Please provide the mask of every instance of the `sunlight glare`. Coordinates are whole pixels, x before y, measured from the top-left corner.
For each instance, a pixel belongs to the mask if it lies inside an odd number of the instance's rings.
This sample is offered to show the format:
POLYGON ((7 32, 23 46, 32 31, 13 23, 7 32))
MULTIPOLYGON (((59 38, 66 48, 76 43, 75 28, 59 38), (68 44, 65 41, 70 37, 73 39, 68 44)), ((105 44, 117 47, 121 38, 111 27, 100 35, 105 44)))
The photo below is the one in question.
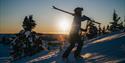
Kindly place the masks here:
POLYGON ((60 20, 58 24, 60 26, 58 27, 61 32, 68 32, 70 27, 70 24, 68 19, 64 18, 60 19, 60 20))

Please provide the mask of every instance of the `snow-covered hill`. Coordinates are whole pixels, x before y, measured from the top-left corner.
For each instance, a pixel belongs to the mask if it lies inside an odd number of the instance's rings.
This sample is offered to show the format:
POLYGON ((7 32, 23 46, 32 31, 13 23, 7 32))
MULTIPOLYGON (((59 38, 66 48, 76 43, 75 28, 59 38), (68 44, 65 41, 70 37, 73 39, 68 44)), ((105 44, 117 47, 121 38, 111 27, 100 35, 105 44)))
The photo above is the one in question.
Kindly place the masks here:
POLYGON ((125 63, 125 33, 120 33, 122 34, 117 34, 110 36, 100 39, 94 41, 86 47, 84 47, 82 51, 84 53, 82 53, 85 58, 87 59, 86 62, 97 63, 105 63, 103 62, 110 63, 114 63, 123 62, 124 61, 125 63))
MULTIPOLYGON (((75 47, 69 56, 67 60, 63 60, 61 57, 61 56, 64 51, 64 50, 60 50, 59 48, 49 51, 41 51, 41 52, 37 54, 32 56, 28 56, 13 62, 14 63, 124 63, 125 61, 125 32, 121 32, 123 33, 115 33, 108 35, 107 35, 100 37, 96 38, 92 40, 86 41, 89 43, 86 43, 83 47, 82 51, 81 52, 81 56, 84 58, 80 59, 75 59, 73 55, 73 52, 75 49, 75 47)), ((65 49, 67 47, 63 48, 65 49)))
MULTIPOLYGON (((90 43, 89 43, 83 47, 81 55, 83 58, 84 59, 76 60, 73 56, 73 51, 68 58, 68 63, 116 63, 125 62, 125 33, 121 33, 119 34, 115 34, 110 36, 104 37, 100 39, 94 41, 90 43)), ((32 60, 28 61, 28 63, 36 62, 41 63, 41 62, 44 63, 66 63, 64 62, 66 61, 62 60, 61 55, 63 52, 58 52, 60 51, 56 50, 51 54, 48 54, 32 60), (44 56, 49 56, 49 58, 47 57, 44 56)))

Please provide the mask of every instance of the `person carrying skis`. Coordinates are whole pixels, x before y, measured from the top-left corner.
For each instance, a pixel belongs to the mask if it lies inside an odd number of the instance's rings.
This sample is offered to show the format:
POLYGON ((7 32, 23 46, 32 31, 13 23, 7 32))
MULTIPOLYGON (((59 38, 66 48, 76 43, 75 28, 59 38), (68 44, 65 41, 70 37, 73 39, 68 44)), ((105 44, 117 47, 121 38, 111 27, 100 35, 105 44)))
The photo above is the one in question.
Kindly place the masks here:
POLYGON ((80 57, 80 52, 82 48, 83 44, 83 42, 82 42, 80 34, 79 35, 81 28, 81 22, 87 20, 92 20, 90 18, 84 15, 82 17, 82 13, 83 9, 84 8, 78 7, 74 9, 74 13, 71 13, 60 9, 55 7, 54 5, 53 7, 54 9, 67 13, 73 16, 74 16, 74 18, 71 28, 69 35, 69 39, 70 45, 65 51, 62 56, 63 58, 67 58, 71 51, 75 46, 76 42, 78 45, 76 51, 75 50, 74 55, 76 58, 80 57))

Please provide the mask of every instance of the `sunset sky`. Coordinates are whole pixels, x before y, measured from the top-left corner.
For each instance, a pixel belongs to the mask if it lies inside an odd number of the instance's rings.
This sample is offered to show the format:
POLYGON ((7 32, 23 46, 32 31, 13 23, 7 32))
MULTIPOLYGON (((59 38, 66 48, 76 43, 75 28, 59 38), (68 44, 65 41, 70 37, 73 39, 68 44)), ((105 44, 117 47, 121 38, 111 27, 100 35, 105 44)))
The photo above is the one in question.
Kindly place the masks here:
MULTIPOLYGON (((113 10, 116 9, 116 11, 121 18, 121 22, 122 21, 124 20, 125 12, 125 0, 0 0, 0 33, 18 33, 22 28, 22 24, 24 17, 29 15, 33 15, 33 18, 36 22, 36 28, 33 30, 40 33, 61 33, 68 32, 70 28, 71 24, 73 20, 73 16, 69 15, 59 11, 53 9, 52 7, 53 5, 57 7, 73 13, 74 8, 78 7, 82 7, 84 8, 83 15, 85 14, 87 16, 91 18, 92 18, 98 22, 102 23, 102 25, 107 25, 112 19, 113 10), (66 23, 66 26, 64 28, 68 28, 65 30, 59 28, 63 28, 63 26, 64 25, 59 23, 66 23)), ((81 25, 85 25, 84 23, 81 25)))

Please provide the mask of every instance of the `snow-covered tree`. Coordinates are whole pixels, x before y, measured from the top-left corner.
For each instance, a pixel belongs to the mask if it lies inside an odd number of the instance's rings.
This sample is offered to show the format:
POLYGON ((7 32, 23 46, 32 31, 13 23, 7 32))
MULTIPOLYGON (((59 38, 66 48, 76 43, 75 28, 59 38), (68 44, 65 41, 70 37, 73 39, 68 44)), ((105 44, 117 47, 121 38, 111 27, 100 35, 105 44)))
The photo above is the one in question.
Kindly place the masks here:
POLYGON ((42 50, 42 45, 41 47, 42 43, 42 40, 35 31, 32 31, 32 30, 36 25, 35 21, 33 19, 32 15, 28 16, 30 17, 25 16, 22 27, 23 27, 23 31, 22 29, 17 35, 16 38, 12 41, 11 46, 12 51, 11 54, 14 59, 17 59, 23 56, 31 55, 41 50, 42 50))

